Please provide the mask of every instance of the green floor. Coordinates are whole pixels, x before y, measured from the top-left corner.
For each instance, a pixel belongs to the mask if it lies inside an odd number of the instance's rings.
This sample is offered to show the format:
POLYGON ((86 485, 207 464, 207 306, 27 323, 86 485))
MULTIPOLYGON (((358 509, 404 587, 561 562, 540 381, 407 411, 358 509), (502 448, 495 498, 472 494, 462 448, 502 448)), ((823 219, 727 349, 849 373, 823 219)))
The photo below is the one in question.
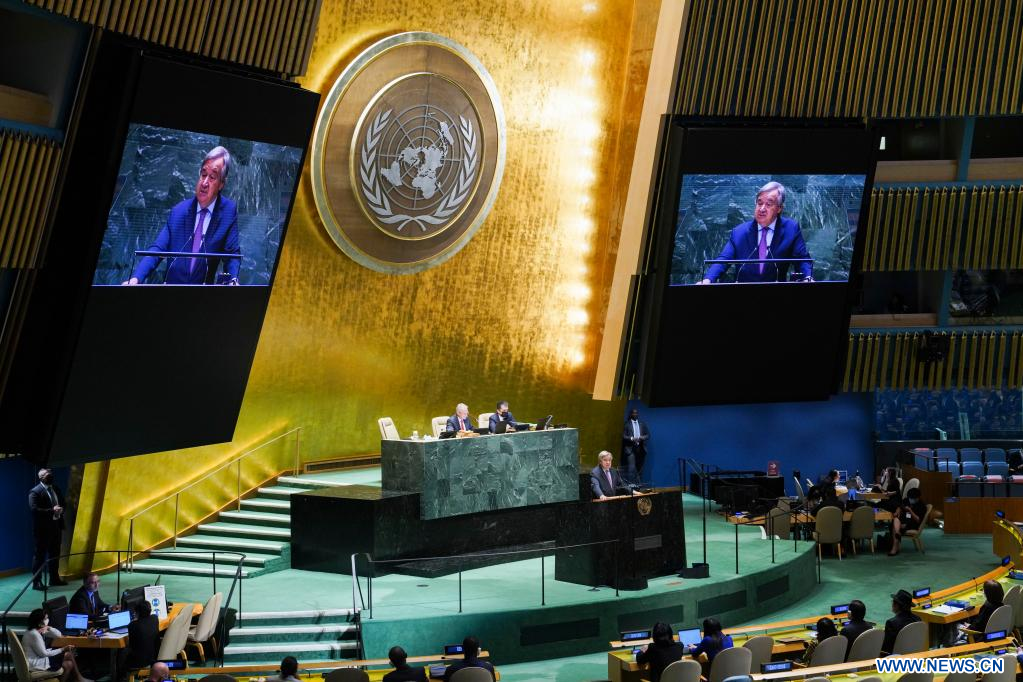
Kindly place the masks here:
MULTIPOLYGON (((839 561, 827 554, 823 563, 823 583, 784 609, 757 615, 750 623, 800 617, 826 612, 829 606, 858 598, 866 603, 869 619, 881 621, 887 617, 891 591, 929 586, 936 590, 987 572, 998 563, 991 551, 991 536, 946 536, 939 530, 929 529, 924 536, 928 551, 922 555, 906 544, 900 557, 864 554, 839 561)), ((353 581, 347 576, 303 571, 291 569, 244 581, 243 608, 250 611, 295 610, 351 607, 353 581)), ((464 611, 479 614, 513 608, 540 606, 540 560, 531 560, 465 572, 462 583, 464 611)), ((457 611, 457 576, 432 580, 399 576, 391 576, 373 581, 374 618, 416 618, 416 610, 434 614, 457 611)), ((502 678, 508 682, 543 680, 566 682, 606 678, 606 654, 600 653, 502 666, 502 678)), ((715 515, 708 517, 708 556, 713 582, 735 574, 735 528, 715 515)), ((544 570, 547 605, 561 605, 615 599, 613 590, 606 588, 594 593, 583 587, 553 581, 553 561, 546 561, 544 570)), ((760 539, 759 528, 740 528, 740 572, 760 571, 771 563, 771 543, 760 539)), ((159 581, 167 586, 170 599, 200 599, 211 593, 211 579, 168 575, 159 581)), ((686 497, 687 553, 690 562, 702 559, 700 504, 695 498, 686 497)), ((25 583, 27 575, 0 578, 0 609, 6 607, 25 583)), ((652 581, 648 595, 679 588, 681 581, 670 577, 652 581)), ((153 576, 122 574, 122 588, 152 582, 153 576)), ((39 593, 29 591, 14 607, 22 612, 39 603, 39 593)), ((794 555, 792 542, 777 542, 775 548, 779 563, 794 555)), ((103 594, 113 597, 115 575, 103 576, 103 594)), ((226 593, 230 583, 218 578, 217 588, 226 593)), ((69 594, 77 586, 70 586, 58 592, 69 594)))

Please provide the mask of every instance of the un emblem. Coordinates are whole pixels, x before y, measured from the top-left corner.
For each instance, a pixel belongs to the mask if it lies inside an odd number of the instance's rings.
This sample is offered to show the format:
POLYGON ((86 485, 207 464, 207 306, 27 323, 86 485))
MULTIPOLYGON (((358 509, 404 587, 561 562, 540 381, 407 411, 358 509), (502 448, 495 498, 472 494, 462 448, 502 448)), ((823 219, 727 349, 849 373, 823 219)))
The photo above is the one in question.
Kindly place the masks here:
POLYGON ((460 250, 479 228, 495 200, 504 166, 504 116, 492 81, 477 59, 460 45, 434 34, 410 33, 393 36, 369 48, 344 69, 327 98, 313 138, 312 183, 318 211, 328 232, 344 252, 364 266, 386 272, 416 272, 444 262, 460 250))

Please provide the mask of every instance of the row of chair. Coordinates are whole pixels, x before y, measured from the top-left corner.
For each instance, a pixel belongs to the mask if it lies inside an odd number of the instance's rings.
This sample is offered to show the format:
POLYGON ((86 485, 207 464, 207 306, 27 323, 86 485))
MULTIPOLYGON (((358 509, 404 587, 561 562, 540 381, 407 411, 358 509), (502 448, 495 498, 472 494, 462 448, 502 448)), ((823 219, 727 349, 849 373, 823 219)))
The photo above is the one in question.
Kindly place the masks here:
MULTIPOLYGON (((338 668, 322 675, 324 682, 369 682, 370 678, 368 673, 364 670, 359 668, 338 668)), ((456 671, 451 678, 453 682, 493 682, 490 673, 486 669, 475 667, 468 667, 456 671)), ((229 674, 215 673, 198 679, 197 682, 238 682, 237 678, 229 674)))
MULTIPOLYGON (((840 559, 842 555, 842 549, 844 514, 840 508, 830 506, 819 509, 814 517, 815 525, 813 536, 818 546, 818 554, 820 557, 822 545, 835 545, 840 559)), ((875 518, 873 507, 868 506, 860 506, 851 513, 848 534, 855 555, 858 543, 868 540, 872 554, 874 552, 875 518)), ((791 518, 790 511, 781 506, 769 510, 764 527, 765 533, 781 539, 789 539, 791 535, 791 518)), ((932 510, 932 505, 928 504, 919 529, 902 531, 903 537, 911 539, 919 553, 925 552, 921 534, 926 527, 932 510)))
MULTIPOLYGON (((948 461, 957 463, 972 462, 990 463, 995 462, 1008 462, 1007 450, 995 447, 982 449, 970 447, 958 449, 947 447, 933 449, 925 448, 918 448, 913 451, 919 455, 929 459, 933 457, 938 461, 948 461)), ((1010 449, 1009 453, 1021 451, 1019 449, 1010 449)))
MULTIPOLYGON (((397 440, 401 438, 398 430, 392 418, 388 417, 383 417, 378 419, 378 424, 382 440, 397 440)), ((431 419, 432 430, 434 438, 439 438, 441 433, 446 429, 447 422, 449 418, 448 416, 439 416, 431 419)), ((489 412, 487 413, 481 413, 477 418, 478 427, 473 425, 470 418, 467 425, 470 429, 475 428, 488 428, 490 417, 495 413, 489 412)))

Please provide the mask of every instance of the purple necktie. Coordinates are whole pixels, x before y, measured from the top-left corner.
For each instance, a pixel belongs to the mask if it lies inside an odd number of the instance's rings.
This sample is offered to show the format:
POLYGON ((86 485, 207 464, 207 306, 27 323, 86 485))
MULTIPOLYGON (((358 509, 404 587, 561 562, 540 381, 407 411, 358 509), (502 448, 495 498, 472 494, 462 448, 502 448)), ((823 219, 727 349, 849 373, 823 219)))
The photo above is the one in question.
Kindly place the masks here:
POLYGON ((608 469, 609 470, 605 470, 605 474, 608 481, 609 486, 613 491, 613 485, 612 478, 610 474, 610 470, 608 469))
MULTIPOLYGON (((761 230, 761 236, 759 244, 759 260, 763 261, 767 257, 768 247, 767 242, 768 228, 764 226, 761 230)), ((759 264, 759 271, 761 275, 764 271, 764 263, 759 264)))
MULTIPOLYGON (((192 247, 191 251, 194 253, 199 252, 202 243, 203 235, 203 225, 208 209, 204 208, 199 212, 193 237, 192 247)), ((190 274, 194 271, 198 258, 191 258, 190 270, 190 274)))

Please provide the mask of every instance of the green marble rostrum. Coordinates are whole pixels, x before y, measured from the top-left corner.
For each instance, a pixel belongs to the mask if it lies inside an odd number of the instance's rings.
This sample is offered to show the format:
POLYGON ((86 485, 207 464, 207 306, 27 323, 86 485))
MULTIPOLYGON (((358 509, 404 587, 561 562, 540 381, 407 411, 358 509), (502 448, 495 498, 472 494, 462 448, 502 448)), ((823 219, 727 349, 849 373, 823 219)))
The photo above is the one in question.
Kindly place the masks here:
POLYGON ((578 431, 574 429, 556 429, 539 432, 534 431, 469 438, 421 441, 403 440, 383 440, 381 444, 382 486, 386 492, 421 492, 421 518, 427 520, 480 512, 575 500, 579 499, 578 464, 578 431))

